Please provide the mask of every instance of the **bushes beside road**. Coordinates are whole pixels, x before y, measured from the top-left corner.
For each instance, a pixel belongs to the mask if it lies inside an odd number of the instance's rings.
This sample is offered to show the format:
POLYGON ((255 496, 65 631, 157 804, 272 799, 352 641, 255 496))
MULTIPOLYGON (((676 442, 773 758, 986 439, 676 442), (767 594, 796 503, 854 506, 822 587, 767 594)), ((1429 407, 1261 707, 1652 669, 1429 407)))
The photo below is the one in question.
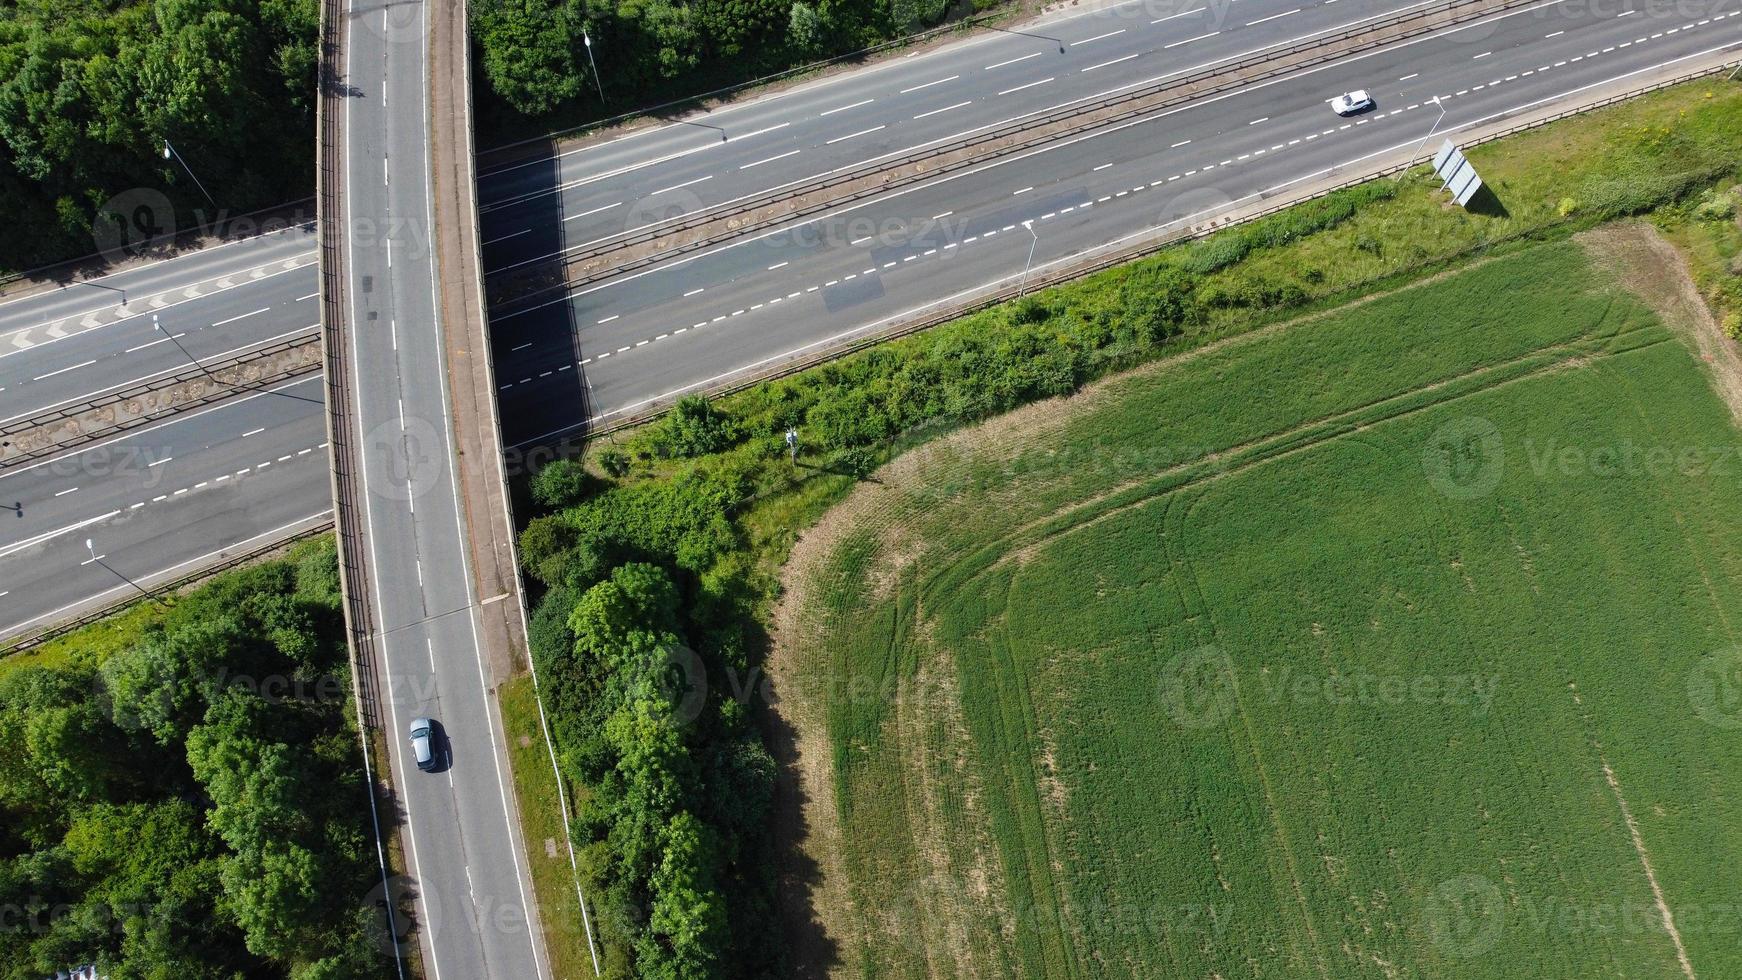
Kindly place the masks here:
POLYGON ((354 718, 333 546, 323 539, 298 547, 289 558, 230 573, 179 599, 138 634, 106 654, 99 653, 105 622, 61 640, 53 663, 25 663, 0 671, 0 976, 33 979, 94 961, 106 977, 226 978, 240 976, 332 980, 390 976, 393 966, 371 934, 381 912, 369 898, 380 886, 354 718))

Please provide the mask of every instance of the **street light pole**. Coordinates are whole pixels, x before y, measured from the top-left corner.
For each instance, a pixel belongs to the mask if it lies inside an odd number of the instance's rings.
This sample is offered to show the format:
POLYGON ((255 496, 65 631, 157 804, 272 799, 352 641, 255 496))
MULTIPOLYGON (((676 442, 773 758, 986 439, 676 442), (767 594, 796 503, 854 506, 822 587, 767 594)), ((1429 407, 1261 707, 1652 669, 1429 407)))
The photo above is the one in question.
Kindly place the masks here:
POLYGON ((602 85, 602 80, 599 74, 593 52, 589 32, 583 26, 583 37, 588 56, 591 69, 595 79, 595 83, 600 95, 602 105, 606 100, 602 85))
POLYGON ((1022 225, 1032 236, 1031 246, 1019 286, 1019 298, 1025 295, 1026 283, 1038 242, 1038 236, 1032 227, 1033 219, 1022 221, 1022 225))
POLYGON ((262 388, 259 384, 245 381, 239 382, 227 381, 216 376, 205 364, 195 357, 179 340, 180 335, 172 334, 160 324, 157 313, 153 312, 152 317, 152 324, 155 331, 174 344, 187 360, 203 374, 213 384, 241 390, 252 390, 300 401, 317 403, 321 399, 313 399, 272 388, 262 388))
POLYGON ((187 360, 202 372, 208 379, 217 384, 227 384, 214 376, 208 368, 191 354, 180 342, 178 336, 170 333, 160 325, 158 314, 154 312, 152 316, 152 323, 154 331, 161 334, 178 348, 187 360))
POLYGON ((1405 166, 1393 180, 1399 180, 1412 164, 1416 156, 1419 155, 1426 142, 1431 138, 1447 111, 1439 96, 1435 96, 1431 101, 1440 109, 1439 114, 1435 122, 1413 152, 1405 166))
POLYGON ((185 160, 173 147, 169 140, 165 137, 162 155, 165 160, 173 159, 180 163, 201 192, 212 206, 215 213, 218 209, 216 202, 204 187, 185 160))
POLYGON ((95 551, 92 539, 86 538, 85 542, 90 558, 90 562, 94 562, 119 578, 146 597, 164 608, 169 608, 167 604, 134 581, 105 562, 95 551))

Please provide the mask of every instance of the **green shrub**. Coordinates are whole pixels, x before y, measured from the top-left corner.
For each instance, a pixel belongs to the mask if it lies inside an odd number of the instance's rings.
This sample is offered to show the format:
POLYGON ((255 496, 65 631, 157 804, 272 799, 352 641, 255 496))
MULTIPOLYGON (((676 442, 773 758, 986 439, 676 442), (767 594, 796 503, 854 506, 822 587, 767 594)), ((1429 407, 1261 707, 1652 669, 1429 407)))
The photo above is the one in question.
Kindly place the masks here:
POLYGON ((838 451, 832 458, 833 465, 841 471, 858 479, 865 479, 879 466, 879 456, 875 451, 867 447, 851 447, 838 451))
POLYGON ((557 459, 541 468, 531 481, 531 490, 534 500, 543 507, 553 509, 577 504, 595 489, 598 481, 588 473, 578 461, 569 459, 557 459))
POLYGON ((1700 199, 1693 210, 1693 215, 1697 220, 1712 221, 1727 221, 1734 217, 1737 206, 1738 190, 1734 188, 1722 191, 1710 187, 1702 193, 1700 199))
POLYGON ((718 452, 735 440, 736 430, 730 418, 713 407, 705 396, 691 395, 680 399, 658 424, 655 444, 664 456, 678 458, 692 458, 718 452))
POLYGON ((1043 300, 1032 294, 1020 299, 1010 306, 1009 322, 1015 325, 1037 324, 1045 322, 1052 316, 1052 312, 1043 300))
POLYGON ((629 456, 620 450, 613 448, 606 448, 599 455, 599 463, 602 469, 613 478, 621 479, 629 474, 631 463, 629 456))

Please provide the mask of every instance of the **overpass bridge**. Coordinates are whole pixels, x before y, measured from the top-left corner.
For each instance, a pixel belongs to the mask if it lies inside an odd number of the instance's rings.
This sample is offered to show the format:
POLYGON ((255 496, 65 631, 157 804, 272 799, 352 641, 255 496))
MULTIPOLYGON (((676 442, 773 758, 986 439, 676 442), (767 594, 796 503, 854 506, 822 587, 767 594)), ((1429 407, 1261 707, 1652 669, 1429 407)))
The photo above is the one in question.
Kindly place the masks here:
POLYGON ((465 5, 459 0, 324 0, 318 198, 322 333, 326 359, 326 407, 343 582, 362 722, 383 735, 391 787, 384 817, 400 827, 412 923, 395 923, 397 936, 414 927, 426 977, 548 977, 549 970, 520 828, 496 686, 526 665, 525 619, 506 493, 481 284, 465 5), (405 751, 410 722, 425 716, 441 725, 437 771, 420 771, 405 751))

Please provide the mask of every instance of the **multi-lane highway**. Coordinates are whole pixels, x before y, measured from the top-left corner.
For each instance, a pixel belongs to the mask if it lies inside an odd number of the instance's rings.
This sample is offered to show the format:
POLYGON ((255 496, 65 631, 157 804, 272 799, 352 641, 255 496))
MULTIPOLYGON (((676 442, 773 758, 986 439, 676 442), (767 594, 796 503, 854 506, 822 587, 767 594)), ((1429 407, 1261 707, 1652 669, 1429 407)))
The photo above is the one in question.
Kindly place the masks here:
MULTIPOLYGON (((1702 53, 1742 42, 1742 19, 1733 0, 1616 4, 1549 2, 1158 113, 1147 119, 890 192, 787 228, 589 284, 574 294, 492 311, 505 434, 513 443, 603 417, 842 335, 865 332, 906 311, 1020 276, 1032 243, 1037 266, 1344 165, 1351 172, 1366 158, 1544 101, 1574 104, 1591 86, 1697 60, 1702 53), (1321 101, 1351 86, 1374 91, 1377 111, 1341 121, 1321 101)), ((1207 4, 1156 0, 1064 14, 794 87, 781 93, 483 173, 481 183, 487 268, 497 271, 748 195, 1027 115, 1360 22, 1382 12, 1369 0, 1239 0, 1207 4)), ((39 297, 0 303, 0 418, 13 418, 186 364, 165 332, 202 359, 312 328, 316 285, 309 232, 298 229, 188 255, 39 297), (165 331, 153 332, 148 312, 155 307, 165 331)), ((144 579, 213 550, 210 535, 143 536, 141 524, 93 524, 144 579)), ((27 548, 0 554, 0 581, 32 580, 51 553, 27 548)), ((360 223, 356 235, 377 247, 408 215, 360 223)), ((18 605, 0 595, 0 632, 9 632, 41 611, 18 605)), ((297 491, 308 514, 325 506, 319 488, 297 491)), ((18 530, 52 531, 27 508, 18 530)), ((241 539, 230 518, 211 515, 212 526, 241 539)), ((225 472, 217 454, 202 479, 225 472)))
POLYGON ((314 304, 312 228, 298 226, 0 303, 0 425, 60 406, 85 402, 107 391, 124 388, 187 368, 189 356, 211 361, 283 338, 313 335, 318 317, 314 304))
MULTIPOLYGON (((568 296, 493 312, 492 326, 509 439, 537 439, 574 422, 523 406, 579 403, 575 386, 585 383, 593 421, 839 336, 865 331, 907 311, 1022 275, 1032 244, 1036 267, 1194 215, 1205 215, 1265 190, 1420 144, 1431 131, 1447 134, 1606 83, 1742 43, 1742 14, 1732 0, 1691 0, 1668 7, 1628 9, 1550 1, 1335 61, 907 188, 581 288, 568 296), (1356 118, 1337 118, 1325 101, 1354 87, 1372 90, 1379 106, 1356 118)), ((1017 97, 1046 88, 1080 98, 1081 78, 1124 66, 1145 80, 1178 63, 1170 32, 1139 40, 1141 30, 1164 31, 1180 19, 1139 26, 1119 8, 1056 29, 1070 52, 1105 43, 1117 66, 1059 51, 1052 40, 1015 38, 951 53, 943 69, 901 63, 876 84, 910 101, 855 88, 846 102, 812 97, 775 100, 766 111, 785 107, 787 126, 756 136, 770 143, 735 150, 687 127, 651 133, 670 159, 649 163, 634 174, 643 188, 679 187, 633 205, 640 212, 656 211, 662 196, 725 186, 723 201, 743 191, 740 174, 766 151, 812 162, 787 172, 847 165, 836 149, 851 142, 872 157, 938 139, 926 113, 965 102, 960 121, 1004 119, 1031 108, 1017 97), (1043 76, 987 95, 986 77, 1026 65, 1043 76), (692 153, 678 157, 668 144, 688 137, 692 153), (797 145, 777 141, 798 129, 797 145)), ((627 196, 622 188, 573 179, 560 193, 560 212, 585 215, 627 196)), ((485 235, 518 262, 523 240, 492 211, 485 235)), ((1220 8, 1227 28, 1229 11, 1278 12, 1251 0, 1220 8)), ((767 130, 766 117, 742 126, 733 113, 725 132, 767 130)), ((1303 22, 1307 10, 1269 23, 1303 22)))
POLYGON ((604 242, 678 213, 716 206, 922 148, 937 146, 1033 115, 1180 76, 1245 55, 1319 38, 1410 9, 1434 6, 1433 0, 1236 0, 1216 3, 1132 3, 1028 26, 1022 34, 990 33, 932 52, 599 145, 485 172, 480 179, 490 269, 508 270, 557 252, 604 242))
POLYGON ((371 602, 373 656, 383 684, 389 751, 412 877, 424 968, 430 977, 545 977, 547 973, 502 750, 494 735, 493 706, 460 497, 432 232, 433 227, 432 129, 430 122, 430 10, 427 2, 382 5, 371 0, 345 0, 341 17, 343 75, 349 94, 341 100, 342 212, 323 216, 341 228, 346 307, 343 311, 350 417, 340 419, 361 472, 358 498, 344 516, 365 544, 366 581, 351 581, 371 602), (406 734, 413 718, 430 717, 438 722, 436 771, 420 771, 410 756, 406 734))
POLYGON ((134 592, 124 577, 139 580, 176 574, 202 559, 215 559, 325 522, 330 509, 330 477, 319 378, 277 386, 186 413, 152 429, 97 442, 0 473, 0 568, 0 603, 8 629, 21 629, 58 618, 70 604, 87 597, 119 597, 134 592), (87 538, 102 561, 92 561, 87 538))

